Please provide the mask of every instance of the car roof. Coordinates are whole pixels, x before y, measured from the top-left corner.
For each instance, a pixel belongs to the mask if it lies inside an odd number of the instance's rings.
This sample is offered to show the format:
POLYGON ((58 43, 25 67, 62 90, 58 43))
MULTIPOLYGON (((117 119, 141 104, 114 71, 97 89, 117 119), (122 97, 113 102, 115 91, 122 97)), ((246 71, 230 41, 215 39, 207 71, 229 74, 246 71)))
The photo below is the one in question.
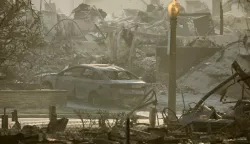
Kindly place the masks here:
POLYGON ((79 67, 89 67, 101 70, 117 71, 124 71, 126 70, 122 68, 115 65, 109 64, 81 64, 75 67, 81 66, 79 67))

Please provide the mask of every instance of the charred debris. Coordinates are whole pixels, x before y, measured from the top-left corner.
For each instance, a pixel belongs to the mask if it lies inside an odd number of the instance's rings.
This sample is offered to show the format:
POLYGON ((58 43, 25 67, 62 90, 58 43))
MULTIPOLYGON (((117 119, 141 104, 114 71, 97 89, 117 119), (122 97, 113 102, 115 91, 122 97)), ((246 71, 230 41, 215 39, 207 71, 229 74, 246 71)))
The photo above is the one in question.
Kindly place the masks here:
MULTIPOLYGON (((9 127, 7 109, 4 110, 4 114, 2 117, 2 126, 0 140, 6 142, 13 144, 19 142, 26 144, 33 143, 70 143, 74 144, 89 143, 101 144, 106 143, 131 143, 160 144, 171 143, 175 144, 182 143, 190 144, 195 143, 218 143, 229 144, 234 143, 238 144, 245 143, 249 143, 250 125, 249 115, 250 105, 248 98, 244 93, 244 89, 248 89, 250 85, 249 74, 244 72, 238 63, 235 60, 232 65, 233 73, 230 77, 215 87, 201 98, 194 106, 184 110, 181 116, 176 115, 176 119, 169 119, 166 113, 167 107, 162 110, 157 109, 157 99, 153 102, 136 107, 130 113, 110 113, 106 111, 99 111, 95 113, 90 113, 79 110, 74 111, 76 115, 81 121, 78 125, 71 123, 68 118, 58 118, 55 105, 49 108, 49 123, 46 125, 38 125, 34 126, 30 125, 26 125, 22 126, 18 120, 18 114, 15 109, 12 113, 13 126, 9 127), (230 110, 225 112, 216 110, 214 106, 205 105, 206 100, 217 91, 227 91, 234 83, 241 83, 245 86, 242 87, 242 94, 239 94, 240 99, 236 101, 227 101, 225 93, 221 96, 220 100, 222 104, 233 103, 234 106, 229 108, 230 110), (133 114, 135 111, 149 105, 154 105, 150 113, 149 119, 141 118, 133 114), (161 119, 158 115, 162 115, 161 119)), ((155 96, 154 90, 150 95, 155 96)))
MULTIPOLYGON (((22 52, 16 51, 14 46, 7 43, 3 45, 6 50, 2 51, 2 55, 11 55, 1 61, 2 65, 1 70, 3 76, 16 82, 21 88, 25 87, 19 83, 30 85, 26 83, 37 83, 36 76, 45 73, 58 71, 69 65, 73 65, 85 63, 111 63, 126 68, 140 75, 148 82, 156 82, 156 47, 163 47, 167 45, 167 34, 168 20, 166 8, 160 5, 146 4, 146 11, 134 9, 123 9, 121 15, 109 15, 103 10, 87 4, 81 4, 72 11, 72 18, 56 12, 57 9, 55 3, 45 3, 45 9, 40 12, 33 10, 31 4, 23 1, 19 1, 20 6, 11 4, 6 2, 6 13, 11 10, 11 6, 15 7, 18 6, 17 19, 26 15, 27 19, 18 19, 19 23, 28 23, 25 28, 20 25, 16 26, 25 29, 20 35, 20 39, 15 39, 16 45, 19 46, 20 40, 22 35, 29 35, 26 40, 33 43, 25 43, 25 48, 22 52), (26 9, 30 9, 27 14, 22 11, 26 9), (12 54, 8 49, 9 47, 13 48, 12 54), (35 31, 27 31, 33 27, 35 31), (25 55, 25 59, 20 58, 25 55), (20 63, 20 65, 15 65, 15 63, 20 63), (39 17, 41 14, 42 18, 39 17)), ((204 36, 215 35, 211 14, 203 10, 200 14, 185 14, 180 16, 177 31, 177 35, 182 36, 204 36)), ((177 38, 177 45, 181 47, 186 46, 194 47, 197 41, 209 41, 212 47, 217 47, 217 45, 207 39, 201 39, 186 43, 182 38, 177 38)), ((10 24, 14 20, 16 15, 12 15, 11 19, 4 19, 3 24, 10 24)), ((14 31, 13 30, 3 26, 6 36, 14 31)), ((180 13, 185 13, 184 7, 180 13)), ((3 39, 3 41, 8 41, 8 39, 3 39)))
MULTIPOLYGON (((82 63, 113 63, 136 72, 152 83, 156 82, 156 61, 155 50, 145 48, 158 47, 163 47, 167 45, 167 23, 166 8, 160 5, 147 4, 146 11, 130 9, 124 9, 121 17, 115 16, 108 17, 108 14, 101 9, 83 3, 73 10, 74 18, 70 19, 64 15, 55 13, 55 5, 47 4, 46 10, 42 12, 44 19, 48 14, 57 20, 53 24, 45 20, 41 23, 40 13, 30 10, 32 17, 26 20, 26 27, 22 26, 23 9, 31 8, 31 3, 20 0, 16 4, 6 1, 2 3, 8 6, 5 11, 0 10, 1 14, 6 16, 6 11, 16 9, 9 19, 3 18, 0 24, 0 31, 4 34, 1 40, 17 30, 21 31, 19 39, 6 39, 0 42, 2 47, 0 54, 4 56, 1 60, 1 79, 18 85, 18 89, 33 89, 40 88, 38 77, 43 73, 55 71, 82 63), (14 21, 19 21, 14 31, 6 26, 14 21), (19 51, 15 51, 21 43, 24 48, 19 51), (89 49, 82 49, 83 45, 89 49), (20 39, 26 36, 28 39, 20 39), (10 47, 14 50, 9 51, 10 47), (31 88, 25 84, 31 85, 31 88)), ((10 123, 7 108, 2 116, 2 126, 0 130, 0 143, 16 144, 20 143, 27 144, 42 144, 51 143, 74 144, 163 144, 167 143, 176 144, 182 143, 186 144, 213 143, 233 144, 250 143, 250 101, 247 93, 250 86, 250 75, 243 70, 236 60, 231 65, 232 75, 227 77, 209 91, 192 107, 186 108, 184 99, 184 108, 181 115, 174 114, 176 119, 169 119, 166 112, 168 108, 159 108, 158 92, 156 88, 151 87, 140 103, 127 113, 111 113, 106 111, 90 112, 75 110, 74 115, 79 119, 80 123, 72 123, 68 117, 58 118, 55 105, 49 108, 49 123, 36 125, 27 125, 20 123, 16 109, 11 113, 12 125, 10 123), (220 104, 233 104, 227 111, 219 110, 212 106, 206 104, 207 98, 220 91, 220 104), (238 99, 234 101, 227 101, 227 91, 238 82, 243 90, 235 95, 238 99), (145 118, 138 117, 135 112, 151 105, 149 117, 145 118)), ((213 54, 220 56, 215 60, 217 65, 224 58, 231 58, 227 52, 229 46, 243 42, 243 48, 248 52, 249 43, 247 35, 243 32, 238 32, 245 35, 241 39, 229 44, 224 43, 220 45, 208 38, 218 35, 217 25, 221 19, 217 17, 213 18, 207 7, 203 3, 197 2, 202 8, 195 12, 186 12, 182 6, 177 28, 177 45, 182 48, 192 48, 203 47, 216 49, 213 54), (193 35, 197 38, 189 38, 193 35)), ((184 70, 180 68, 179 77, 183 76, 182 81, 187 76, 189 71, 200 71, 196 61, 184 70)), ((232 23, 231 27, 220 26, 220 33, 232 34, 235 30, 232 23)), ((245 61, 249 62, 249 55, 240 53, 240 57, 245 61)), ((223 22, 231 22, 230 15, 223 22)), ((13 89, 4 84, 3 89, 13 89)), ((227 64, 223 63, 223 67, 231 67, 227 64)), ((202 60, 207 59, 205 55, 202 60)))

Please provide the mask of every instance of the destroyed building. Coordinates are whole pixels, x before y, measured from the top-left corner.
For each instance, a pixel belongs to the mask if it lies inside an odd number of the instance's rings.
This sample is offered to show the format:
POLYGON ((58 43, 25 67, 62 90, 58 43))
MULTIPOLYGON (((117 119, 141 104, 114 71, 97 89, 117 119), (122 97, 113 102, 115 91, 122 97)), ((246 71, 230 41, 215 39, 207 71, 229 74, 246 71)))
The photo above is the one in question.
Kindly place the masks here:
POLYGON ((180 1, 179 13, 175 20, 169 12, 165 1, 155 0, 127 1, 121 6, 121 2, 115 1, 110 4, 103 0, 71 1, 70 8, 71 15, 67 15, 66 9, 59 6, 57 1, 42 1, 41 9, 34 10, 32 5, 24 0, 5 2, 0 1, 0 53, 1 57, 0 78, 0 98, 1 114, 0 143, 68 143, 72 144, 93 143, 97 144, 110 143, 144 143, 148 144, 181 143, 187 144, 196 143, 220 143, 224 144, 239 143, 249 143, 250 139, 249 103, 249 74, 250 69, 249 58, 248 1, 241 9, 235 6, 243 1, 193 0, 180 1), (169 82, 174 78, 176 86, 169 82), (175 65, 175 75, 171 78, 173 70, 175 65), (176 103, 176 110, 170 104, 176 103), (236 16, 235 11, 243 13, 236 16), (172 58, 176 55, 174 65, 172 58), (174 47, 176 51, 169 52, 174 47), (176 30, 173 25, 176 21, 176 30))
POLYGON ((94 19, 90 19, 95 21, 95 17, 100 17, 100 15, 103 19, 106 18, 107 14, 106 12, 105 12, 101 9, 97 9, 97 11, 89 5, 83 3, 81 4, 71 12, 74 13, 74 19, 87 19, 88 16, 92 18, 94 18, 94 19))

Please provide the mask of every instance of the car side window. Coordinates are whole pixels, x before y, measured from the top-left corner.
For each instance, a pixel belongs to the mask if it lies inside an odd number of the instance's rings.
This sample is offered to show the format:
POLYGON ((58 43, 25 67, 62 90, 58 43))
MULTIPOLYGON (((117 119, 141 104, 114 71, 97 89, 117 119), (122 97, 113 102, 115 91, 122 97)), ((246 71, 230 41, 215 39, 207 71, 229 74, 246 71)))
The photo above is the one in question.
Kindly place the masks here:
POLYGON ((82 68, 73 68, 71 69, 70 69, 64 72, 63 74, 64 76, 68 76, 79 77, 84 69, 82 68))
POLYGON ((118 72, 118 79, 121 80, 130 80, 132 78, 124 71, 120 71, 122 72, 118 72))
POLYGON ((82 72, 81 77, 86 79, 97 80, 101 80, 101 77, 98 72, 95 71, 91 69, 86 69, 84 70, 86 71, 82 72))

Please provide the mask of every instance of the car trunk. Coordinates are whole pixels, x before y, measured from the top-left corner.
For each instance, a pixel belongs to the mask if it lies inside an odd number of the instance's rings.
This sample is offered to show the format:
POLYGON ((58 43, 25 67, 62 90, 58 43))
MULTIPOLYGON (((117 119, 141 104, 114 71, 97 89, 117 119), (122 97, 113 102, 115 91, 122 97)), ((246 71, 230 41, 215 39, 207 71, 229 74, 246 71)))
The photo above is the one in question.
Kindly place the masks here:
POLYGON ((128 105, 133 106, 140 103, 143 99, 145 94, 145 87, 146 83, 140 80, 112 80, 111 88, 112 90, 112 97, 116 100, 120 102, 125 105, 128 105))

